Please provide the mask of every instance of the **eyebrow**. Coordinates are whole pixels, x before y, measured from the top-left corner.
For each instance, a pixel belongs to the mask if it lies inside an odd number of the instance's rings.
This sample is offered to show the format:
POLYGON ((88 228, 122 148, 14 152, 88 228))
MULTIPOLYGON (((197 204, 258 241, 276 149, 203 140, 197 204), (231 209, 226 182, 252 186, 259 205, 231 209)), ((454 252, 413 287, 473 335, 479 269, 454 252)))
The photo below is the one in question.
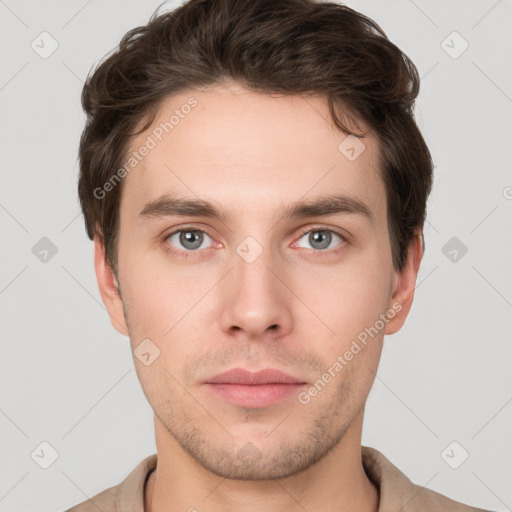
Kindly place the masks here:
MULTIPOLYGON (((300 200, 286 207, 282 206, 278 215, 283 220, 298 219, 339 214, 353 214, 360 215, 373 223, 375 219, 373 212, 365 203, 355 197, 341 194, 334 194, 306 200, 300 200)), ((166 194, 145 204, 138 216, 145 218, 161 218, 173 216, 180 216, 203 217, 215 219, 225 222, 229 219, 230 211, 224 208, 217 208, 211 203, 205 200, 189 198, 182 198, 174 195, 166 194)))

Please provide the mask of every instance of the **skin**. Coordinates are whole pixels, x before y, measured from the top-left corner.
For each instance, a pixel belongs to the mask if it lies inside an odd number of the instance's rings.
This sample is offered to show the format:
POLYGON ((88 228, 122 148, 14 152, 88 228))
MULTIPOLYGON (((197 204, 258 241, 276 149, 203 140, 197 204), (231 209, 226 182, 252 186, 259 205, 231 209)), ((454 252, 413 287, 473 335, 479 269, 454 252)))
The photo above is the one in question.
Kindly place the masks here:
POLYGON ((120 295, 100 238, 95 238, 95 268, 100 292, 115 329, 130 338, 132 351, 148 337, 161 353, 148 367, 134 357, 137 376, 154 413, 158 463, 145 488, 145 508, 153 512, 193 510, 206 511, 377 511, 379 500, 378 491, 364 473, 361 456, 361 437, 365 403, 377 372, 384 336, 400 330, 411 307, 422 250, 419 236, 410 244, 406 266, 400 273, 393 266, 387 220, 385 187, 378 170, 378 141, 371 133, 364 138, 365 149, 355 161, 349 161, 337 148, 346 135, 333 126, 325 97, 262 95, 228 82, 222 85, 182 93, 167 99, 150 129, 133 140, 132 148, 140 147, 154 128, 193 96, 199 104, 124 179, 120 210, 118 275, 120 295), (238 366, 248 369, 278 368, 312 386, 362 332, 394 305, 402 309, 307 405, 299 402, 296 395, 269 407, 251 408, 231 404, 202 385, 204 379, 238 366), (164 193, 175 193, 187 198, 207 200, 230 214, 222 221, 205 217, 180 217, 144 218, 139 215, 144 206, 164 193), (373 221, 356 212, 297 219, 283 219, 280 208, 297 201, 335 194, 349 195, 364 203, 373 214, 373 221), (204 231, 201 248, 192 250, 171 233, 180 227, 204 231), (254 262, 248 264, 235 249, 249 235, 264 249, 254 262), (321 248, 303 229, 333 230, 329 248, 321 248))

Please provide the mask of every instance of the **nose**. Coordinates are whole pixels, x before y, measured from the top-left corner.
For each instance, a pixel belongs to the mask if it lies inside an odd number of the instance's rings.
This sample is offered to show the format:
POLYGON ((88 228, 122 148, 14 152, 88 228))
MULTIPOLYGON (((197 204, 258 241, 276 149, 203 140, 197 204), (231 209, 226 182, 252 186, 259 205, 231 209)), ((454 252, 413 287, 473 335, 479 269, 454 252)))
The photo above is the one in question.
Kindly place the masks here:
POLYGON ((291 300, 292 294, 286 285, 287 279, 283 268, 278 266, 276 261, 272 261, 272 255, 270 251, 265 250, 253 261, 247 260, 235 253, 232 260, 233 268, 225 280, 220 291, 222 310, 220 314, 221 326, 224 331, 237 338, 254 340, 285 335, 292 329, 292 323, 291 300))

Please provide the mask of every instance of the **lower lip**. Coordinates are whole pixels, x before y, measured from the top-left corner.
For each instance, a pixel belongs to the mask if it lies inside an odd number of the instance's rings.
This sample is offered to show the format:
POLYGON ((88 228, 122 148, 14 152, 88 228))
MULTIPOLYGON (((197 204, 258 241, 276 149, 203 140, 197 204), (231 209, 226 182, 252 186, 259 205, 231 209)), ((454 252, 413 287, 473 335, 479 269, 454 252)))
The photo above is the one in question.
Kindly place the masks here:
POLYGON ((256 385, 226 384, 207 383, 206 386, 215 393, 219 395, 226 400, 233 404, 245 407, 266 407, 282 401, 295 395, 295 397, 306 384, 282 384, 276 383, 256 385))

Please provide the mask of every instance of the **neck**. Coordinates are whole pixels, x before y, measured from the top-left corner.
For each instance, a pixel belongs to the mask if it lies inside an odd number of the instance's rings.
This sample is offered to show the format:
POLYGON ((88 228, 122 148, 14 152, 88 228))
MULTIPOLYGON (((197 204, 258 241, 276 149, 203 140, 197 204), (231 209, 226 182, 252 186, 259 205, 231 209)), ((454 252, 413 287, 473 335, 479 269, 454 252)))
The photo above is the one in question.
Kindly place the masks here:
POLYGON ((157 445, 158 461, 156 469, 149 475, 144 494, 145 512, 171 512, 187 510, 192 511, 206 509, 213 512, 252 512, 265 509, 281 512, 302 512, 307 509, 322 512, 347 512, 355 510, 363 512, 378 512, 379 492, 367 476, 362 465, 361 448, 362 413, 345 432, 341 440, 327 455, 304 471, 288 477, 275 480, 248 481, 225 479, 215 475, 201 466, 184 451, 155 416, 155 430, 157 445))

